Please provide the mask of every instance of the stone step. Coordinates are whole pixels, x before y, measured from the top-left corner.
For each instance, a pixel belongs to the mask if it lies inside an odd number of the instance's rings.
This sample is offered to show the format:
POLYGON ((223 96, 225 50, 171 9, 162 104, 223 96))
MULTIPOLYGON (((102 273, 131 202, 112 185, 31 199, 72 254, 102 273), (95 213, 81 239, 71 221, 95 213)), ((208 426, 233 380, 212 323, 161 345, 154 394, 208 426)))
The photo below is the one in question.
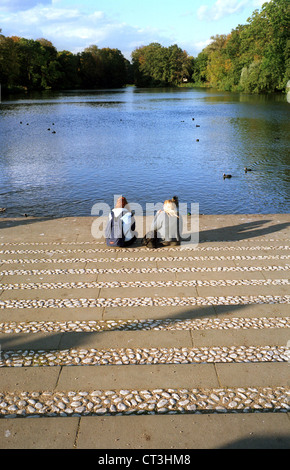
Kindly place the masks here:
POLYGON ((289 280, 284 278, 282 279, 226 280, 173 280, 151 281, 140 280, 128 281, 95 281, 74 283, 46 282, 15 284, 0 284, 0 309, 19 307, 23 306, 29 308, 33 306, 52 308, 65 308, 93 306, 98 307, 114 305, 121 306, 125 304, 137 305, 172 305, 177 304, 186 305, 205 304, 224 305, 240 303, 289 303, 290 299, 289 280))
POLYGON ((90 245, 71 245, 65 244, 57 246, 44 244, 43 246, 30 244, 26 246, 13 245, 15 246, 0 246, 0 251, 1 259, 6 260, 16 260, 20 258, 31 259, 37 258, 38 256, 56 259, 59 257, 61 260, 65 256, 74 258, 74 255, 81 256, 98 256, 102 258, 106 256, 110 258, 120 258, 129 256, 144 257, 176 256, 177 254, 185 256, 221 256, 231 254, 231 255, 242 256, 249 254, 257 255, 260 253, 264 255, 270 254, 274 251, 281 256, 288 253, 290 248, 289 244, 285 243, 271 241, 267 243, 252 244, 246 243, 242 244, 240 243, 236 244, 228 242, 222 242, 218 244, 203 244, 192 247, 186 246, 167 247, 152 249, 142 246, 126 248, 111 248, 103 244, 94 243, 90 245))
POLYGON ((124 249, 101 248, 97 249, 93 252, 88 252, 80 250, 74 253, 64 250, 64 253, 55 253, 44 250, 28 250, 29 252, 23 254, 19 253, 1 253, 1 265, 9 265, 46 263, 50 264, 63 263, 69 263, 94 262, 105 263, 114 262, 118 263, 134 261, 150 263, 157 261, 162 262, 207 261, 248 260, 262 260, 289 259, 289 245, 282 245, 277 248, 274 246, 270 245, 265 247, 260 246, 255 249, 247 247, 243 250, 238 247, 222 247, 217 250, 211 247, 206 250, 197 250, 199 249, 186 250, 179 247, 173 248, 162 248, 163 251, 157 250, 151 250, 147 248, 122 248, 124 249))
MULTIPOLYGON (((226 215, 224 214, 219 216, 215 215, 199 215, 199 235, 200 241, 212 241, 235 240, 241 242, 246 239, 252 241, 270 239, 289 239, 289 214, 269 214, 265 215, 259 214, 248 215, 234 214, 226 215)), ((96 217, 73 217, 50 220, 52 219, 30 218, 11 219, 7 218, 1 220, 1 243, 7 243, 12 240, 17 243, 50 241, 57 242, 80 242, 95 241, 92 237, 91 229, 96 217)))
POLYGON ((91 391, 96 390, 142 390, 162 388, 171 389, 184 389, 197 388, 201 389, 256 388, 273 388, 289 386, 289 363, 285 362, 237 363, 228 363, 214 362, 216 363, 184 364, 146 364, 133 366, 128 364, 105 366, 89 366, 89 365, 65 367, 57 365, 49 367, 40 366, 34 367, 5 367, 1 369, 1 393, 26 391, 30 392, 40 392, 45 390, 53 392, 67 392, 75 390, 91 391))
POLYGON ((289 417, 287 413, 248 413, 244 415, 238 414, 200 414, 155 415, 113 416, 113 427, 111 416, 52 417, 37 419, 0 419, 0 433, 3 437, 0 441, 0 449, 98 449, 98 456, 95 463, 104 464, 106 456, 119 458, 115 463, 121 465, 128 465, 127 461, 121 460, 119 456, 133 458, 128 462, 132 465, 141 463, 148 464, 165 463, 165 457, 161 451, 166 452, 167 459, 166 464, 181 464, 188 465, 194 462, 191 449, 289 449, 289 417), (154 457, 150 457, 149 449, 154 449, 154 457), (181 454, 173 454, 173 449, 177 449, 181 454), (114 453, 107 451, 114 449, 114 453), (100 456, 100 452, 106 452, 100 456))
POLYGON ((45 350, 56 349, 60 350, 80 347, 91 349, 130 348, 134 349, 139 348, 186 348, 237 347, 244 346, 248 348, 252 347, 277 346, 285 347, 289 338, 289 329, 283 322, 283 327, 278 328, 246 329, 207 329, 193 330, 189 329, 179 330, 156 330, 152 329, 142 330, 134 330, 130 329, 126 330, 118 329, 114 331, 110 331, 74 332, 76 331, 53 333, 46 332, 32 333, 12 333, 8 334, 2 333, 0 337, 1 347, 1 351, 17 349, 41 349, 45 350), (25 348, 20 346, 25 344, 25 348))
POLYGON ((200 244, 196 247, 174 247, 151 250, 138 246, 128 249, 111 249, 103 243, 92 239, 90 232, 92 218, 64 219, 57 221, 30 222, 15 233, 14 222, 1 230, 0 245, 0 416, 18 419, 0 419, 1 447, 21 446, 27 432, 25 447, 57 447, 60 443, 69 448, 93 447, 98 448, 205 448, 242 445, 252 433, 266 438, 265 429, 273 434, 271 444, 286 448, 289 443, 289 254, 289 236, 287 232, 287 216, 216 216, 200 217, 200 244), (42 440, 42 433, 49 434, 49 439, 42 440), (42 417, 36 420, 24 418, 33 416, 42 417))
POLYGON ((228 364, 172 365, 93 367, 89 366, 77 367, 4 368, 5 391, 1 392, 0 411, 2 417, 53 416, 71 416, 133 414, 163 414, 213 412, 225 413, 230 412, 289 412, 288 378, 289 370, 285 364, 258 364, 237 364, 233 366, 228 364))
POLYGON ((193 279, 199 280, 206 279, 273 279, 289 275, 290 264, 285 264, 276 264, 261 266, 221 266, 213 267, 197 266, 169 267, 165 268, 149 267, 127 267, 115 268, 111 267, 105 268, 95 267, 82 269, 76 268, 36 269, 3 269, 0 273, 0 283, 23 283, 24 281, 31 282, 50 281, 65 282, 106 281, 112 278, 117 281, 127 279, 152 280, 167 280, 176 279, 180 280, 193 279))
POLYGON ((282 303, 267 298, 265 303, 263 298, 258 298, 258 303, 250 302, 251 298, 247 298, 248 302, 242 299, 236 299, 236 303, 232 298, 219 303, 214 299, 210 299, 206 304, 199 303, 188 305, 184 302, 177 302, 160 306, 156 304, 150 305, 151 302, 138 308, 135 304, 124 307, 113 307, 109 302, 106 306, 92 307, 88 307, 84 306, 80 307, 74 306, 63 308, 48 308, 41 306, 37 306, 30 302, 30 308, 20 308, 20 305, 9 308, 0 308, 0 322, 21 321, 27 322, 36 321, 52 322, 63 321, 67 322, 74 321, 129 321, 133 320, 142 321, 146 320, 150 321, 155 320, 167 321, 184 320, 221 319, 244 318, 254 318, 285 317, 289 317, 289 303, 282 303))

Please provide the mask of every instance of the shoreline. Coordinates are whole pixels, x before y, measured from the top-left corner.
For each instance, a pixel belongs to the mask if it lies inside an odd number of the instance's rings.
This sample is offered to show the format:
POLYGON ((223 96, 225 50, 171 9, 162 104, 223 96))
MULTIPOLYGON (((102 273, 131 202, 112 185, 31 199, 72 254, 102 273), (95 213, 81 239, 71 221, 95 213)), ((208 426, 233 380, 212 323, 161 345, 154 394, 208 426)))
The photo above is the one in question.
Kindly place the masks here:
MULTIPOLYGON (((192 232, 199 233, 199 244, 208 241, 250 241, 267 237, 275 239, 287 238, 287 229, 290 225, 289 212, 279 214, 215 214, 194 216, 187 216, 187 230, 193 228, 192 232)), ((103 231, 108 217, 84 216, 77 217, 64 217, 60 218, 38 217, 0 218, 0 244, 17 242, 48 241, 79 241, 105 244, 103 237, 93 237, 92 232, 95 223, 103 231)), ((139 235, 146 234, 151 223, 152 216, 142 217, 136 215, 136 229, 139 235)), ((131 250, 140 247, 138 243, 126 249, 131 250)))

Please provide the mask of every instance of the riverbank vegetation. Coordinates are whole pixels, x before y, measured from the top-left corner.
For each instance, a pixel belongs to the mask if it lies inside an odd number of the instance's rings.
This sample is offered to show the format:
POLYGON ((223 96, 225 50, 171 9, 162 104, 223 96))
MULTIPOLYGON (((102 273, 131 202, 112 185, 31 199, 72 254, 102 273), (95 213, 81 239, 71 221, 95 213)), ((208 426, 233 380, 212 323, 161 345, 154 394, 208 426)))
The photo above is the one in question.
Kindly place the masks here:
POLYGON ((105 48, 101 49, 94 45, 87 48, 82 52, 77 54, 66 51, 58 52, 50 41, 43 38, 36 40, 14 37, 5 37, 0 34, 0 79, 2 86, 2 91, 45 90, 104 88, 115 88, 122 87, 127 83, 130 76, 130 64, 118 49, 105 48))
POLYGON ((141 87, 172 86, 190 85, 214 87, 224 91, 236 91, 258 93, 285 91, 287 82, 290 78, 290 46, 289 31, 290 17, 288 0, 272 0, 263 5, 260 11, 256 9, 245 25, 239 25, 229 34, 212 36, 210 44, 201 51, 196 58, 190 56, 176 44, 169 47, 154 43, 135 49, 132 53, 132 62, 128 61, 118 49, 103 48, 93 45, 76 54, 68 51, 58 51, 49 40, 43 38, 36 40, 22 38, 17 36, 6 37, 0 33, 0 82, 2 86, 2 92, 41 90, 116 88, 131 84, 141 87))
POLYGON ((211 43, 200 52, 196 58, 188 57, 186 53, 176 46, 165 48, 156 43, 135 50, 132 55, 132 64, 134 71, 134 79, 137 86, 175 85, 184 83, 217 88, 224 91, 235 91, 255 93, 262 93, 282 91, 286 90, 287 81, 290 80, 290 36, 289 32, 290 18, 289 0, 273 0, 263 5, 261 11, 255 10, 245 25, 239 25, 229 34, 218 35, 211 37, 211 43))
POLYGON ((262 6, 261 11, 255 10, 245 25, 239 25, 227 35, 219 35, 212 37, 212 41, 195 59, 193 78, 195 83, 204 84, 226 91, 241 91, 253 93, 285 91, 287 82, 290 78, 290 36, 289 32, 290 18, 289 0, 272 0, 262 6))

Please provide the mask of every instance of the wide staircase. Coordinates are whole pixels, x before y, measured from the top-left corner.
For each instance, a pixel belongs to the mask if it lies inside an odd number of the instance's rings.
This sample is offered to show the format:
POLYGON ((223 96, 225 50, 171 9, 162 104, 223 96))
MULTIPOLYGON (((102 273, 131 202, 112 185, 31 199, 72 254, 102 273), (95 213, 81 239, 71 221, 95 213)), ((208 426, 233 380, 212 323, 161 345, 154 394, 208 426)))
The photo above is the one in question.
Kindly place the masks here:
POLYGON ((192 449, 207 448, 290 448, 289 379, 290 316, 289 267, 290 253, 289 214, 273 215, 200 216, 200 241, 197 247, 168 247, 154 250, 140 246, 124 249, 112 249, 91 236, 91 218, 49 220, 33 219, 0 219, 0 448, 192 449))

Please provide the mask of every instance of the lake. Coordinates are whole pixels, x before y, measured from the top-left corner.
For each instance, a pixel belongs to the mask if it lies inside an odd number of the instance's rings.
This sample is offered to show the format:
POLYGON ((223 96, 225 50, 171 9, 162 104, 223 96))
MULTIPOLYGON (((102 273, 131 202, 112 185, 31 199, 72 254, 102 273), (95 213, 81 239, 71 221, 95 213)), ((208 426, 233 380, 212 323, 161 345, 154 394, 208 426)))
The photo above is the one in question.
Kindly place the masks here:
POLYGON ((200 213, 206 214, 239 213, 288 213, 290 208, 290 135, 289 116, 290 106, 285 95, 256 96, 195 88, 167 89, 140 89, 129 87, 123 89, 35 94, 31 96, 1 99, 0 108, 0 207, 7 208, 1 217, 17 217, 22 215, 54 217, 91 215, 92 205, 103 201, 112 206, 114 194, 123 194, 129 201, 141 204, 162 202, 176 194, 182 203, 199 203, 200 213), (223 179, 224 173, 233 175, 230 179, 223 179), (245 174, 244 167, 253 169, 245 174))

